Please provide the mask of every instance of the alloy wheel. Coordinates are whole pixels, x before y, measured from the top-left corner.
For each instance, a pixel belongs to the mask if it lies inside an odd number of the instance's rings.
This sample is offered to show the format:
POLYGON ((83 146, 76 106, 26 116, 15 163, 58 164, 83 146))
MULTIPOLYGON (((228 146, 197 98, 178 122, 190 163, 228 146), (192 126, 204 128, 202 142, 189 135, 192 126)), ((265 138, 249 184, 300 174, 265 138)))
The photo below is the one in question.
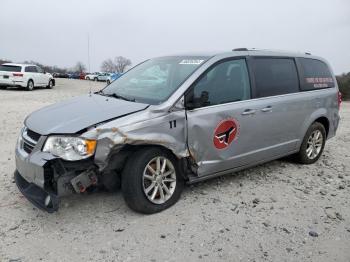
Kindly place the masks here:
POLYGON ((29 81, 28 85, 28 89, 31 90, 33 90, 34 86, 33 82, 31 81, 29 81))
POLYGON ((320 130, 316 130, 314 131, 313 131, 308 139, 307 143, 306 152, 308 158, 311 159, 315 159, 320 153, 322 148, 323 142, 323 136, 320 130))
POLYGON ((158 156, 152 159, 146 166, 143 173, 143 190, 149 201, 155 204, 162 204, 171 198, 174 193, 176 186, 176 171, 171 161, 165 157, 158 156))

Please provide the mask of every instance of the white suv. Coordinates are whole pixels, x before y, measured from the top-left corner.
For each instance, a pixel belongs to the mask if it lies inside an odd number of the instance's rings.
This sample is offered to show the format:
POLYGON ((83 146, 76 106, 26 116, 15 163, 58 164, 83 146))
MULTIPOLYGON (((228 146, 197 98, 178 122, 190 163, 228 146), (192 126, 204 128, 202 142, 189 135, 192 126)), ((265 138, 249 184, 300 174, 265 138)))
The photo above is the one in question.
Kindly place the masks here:
POLYGON ((23 87, 27 90, 30 91, 34 89, 34 87, 46 87, 51 89, 55 85, 55 81, 53 77, 50 73, 47 73, 42 69, 38 66, 35 65, 23 64, 6 63, 1 65, 0 66, 0 86, 1 88, 9 86, 14 87, 23 87))
POLYGON ((96 73, 87 74, 85 77, 86 80, 101 81, 107 81, 110 75, 110 73, 100 72, 94 72, 96 73))

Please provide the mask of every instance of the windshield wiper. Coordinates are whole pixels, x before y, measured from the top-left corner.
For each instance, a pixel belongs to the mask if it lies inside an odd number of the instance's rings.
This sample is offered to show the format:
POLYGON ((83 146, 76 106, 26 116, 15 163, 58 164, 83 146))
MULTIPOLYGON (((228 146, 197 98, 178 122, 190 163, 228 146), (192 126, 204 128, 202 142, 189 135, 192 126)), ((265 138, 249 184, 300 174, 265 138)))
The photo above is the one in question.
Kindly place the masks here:
POLYGON ((127 101, 134 102, 136 101, 135 98, 129 98, 119 95, 115 93, 109 94, 101 93, 104 95, 109 97, 113 97, 119 99, 121 99, 127 101))
POLYGON ((101 90, 95 93, 103 96, 112 97, 119 99, 126 100, 124 101, 136 102, 135 98, 129 98, 119 95, 115 93, 109 94, 105 93, 101 90))

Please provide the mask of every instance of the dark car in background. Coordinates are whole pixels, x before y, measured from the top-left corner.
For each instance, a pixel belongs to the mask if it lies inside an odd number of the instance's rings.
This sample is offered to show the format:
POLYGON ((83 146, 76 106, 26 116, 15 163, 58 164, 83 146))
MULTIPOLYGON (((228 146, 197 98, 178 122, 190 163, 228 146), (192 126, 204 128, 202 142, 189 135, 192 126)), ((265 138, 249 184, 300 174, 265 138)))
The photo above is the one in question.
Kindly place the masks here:
POLYGON ((66 73, 53 73, 53 77, 56 78, 69 78, 69 75, 66 73))

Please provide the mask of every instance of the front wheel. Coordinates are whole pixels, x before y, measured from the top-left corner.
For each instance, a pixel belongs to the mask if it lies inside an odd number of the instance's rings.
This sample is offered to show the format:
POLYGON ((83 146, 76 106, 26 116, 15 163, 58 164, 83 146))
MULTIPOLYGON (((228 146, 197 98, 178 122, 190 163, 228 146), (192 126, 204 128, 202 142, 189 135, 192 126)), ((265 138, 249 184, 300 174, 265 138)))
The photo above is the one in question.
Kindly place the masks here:
POLYGON ((112 82, 109 80, 105 81, 107 82, 107 86, 108 85, 112 82))
POLYGON ((47 87, 48 89, 52 89, 54 85, 53 82, 53 80, 50 80, 48 86, 47 87))
POLYGON ((326 133, 325 128, 321 123, 317 122, 314 122, 309 128, 303 140, 300 150, 297 154, 296 156, 298 161, 303 164, 312 164, 314 163, 319 159, 322 154, 325 145, 326 137, 326 133))
POLYGON ((98 80, 98 78, 94 78, 94 81, 97 82, 98 80))
POLYGON ((149 214, 159 212, 175 204, 179 199, 184 186, 184 181, 180 171, 178 162, 173 155, 166 151, 159 148, 147 148, 136 152, 129 158, 122 174, 122 190, 125 201, 130 208, 138 212, 149 214))

